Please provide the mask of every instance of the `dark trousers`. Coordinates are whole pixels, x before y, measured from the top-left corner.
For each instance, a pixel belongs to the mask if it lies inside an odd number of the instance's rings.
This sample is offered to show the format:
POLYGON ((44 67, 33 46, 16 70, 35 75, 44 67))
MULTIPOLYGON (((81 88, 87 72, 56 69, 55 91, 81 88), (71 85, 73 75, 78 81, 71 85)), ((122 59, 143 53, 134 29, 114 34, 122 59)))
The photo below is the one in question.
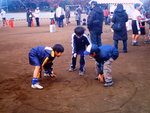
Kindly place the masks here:
POLYGON ((31 27, 32 22, 32 18, 29 17, 27 20, 28 24, 28 27, 31 27))
POLYGON ((64 27, 63 19, 59 18, 58 19, 58 27, 64 27))
MULTIPOLYGON (((123 51, 126 52, 127 50, 127 40, 122 40, 123 42, 123 51)), ((118 49, 118 40, 114 40, 114 47, 118 49)))
POLYGON ((102 45, 101 38, 101 33, 97 33, 93 31, 90 31, 90 36, 92 44, 96 44, 98 47, 102 45))
MULTIPOLYGON (((80 53, 80 69, 78 70, 83 71, 84 71, 84 67, 85 63, 84 55, 81 55, 80 53)), ((72 56, 71 68, 75 69, 76 67, 76 63, 77 57, 72 56)))
POLYGON ((76 20, 77 26, 80 25, 80 20, 76 20))
POLYGON ((35 18, 36 22, 36 26, 40 26, 39 22, 39 18, 35 18))
POLYGON ((31 27, 32 21, 29 21, 28 23, 28 27, 31 27))
POLYGON ((110 23, 110 18, 108 17, 104 17, 105 25, 109 25, 110 23))

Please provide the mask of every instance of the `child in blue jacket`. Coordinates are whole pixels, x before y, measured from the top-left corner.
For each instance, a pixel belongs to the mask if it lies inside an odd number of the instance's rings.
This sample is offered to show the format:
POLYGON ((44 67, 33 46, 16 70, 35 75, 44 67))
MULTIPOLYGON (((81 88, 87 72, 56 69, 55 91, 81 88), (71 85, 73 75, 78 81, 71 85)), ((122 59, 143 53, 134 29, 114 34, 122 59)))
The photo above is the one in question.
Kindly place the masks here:
POLYGON ((53 72, 52 65, 54 64, 52 63, 55 58, 56 57, 60 57, 64 51, 64 47, 60 44, 56 44, 52 47, 48 47, 38 46, 34 48, 31 49, 29 53, 29 63, 34 66, 35 66, 35 68, 33 74, 32 83, 31 87, 34 88, 39 89, 43 89, 43 88, 40 84, 39 86, 38 78, 40 77, 40 73, 43 69, 44 71, 44 75, 48 75, 52 77, 56 77, 56 76, 53 72))
POLYGON ((77 55, 80 55, 80 64, 79 75, 84 75, 84 71, 85 71, 84 67, 85 65, 84 52, 86 49, 86 48, 90 43, 86 34, 84 34, 85 30, 85 28, 78 26, 80 27, 76 27, 74 30, 74 33, 72 35, 72 60, 71 65, 69 71, 71 72, 76 70, 76 65, 77 55))
POLYGON ((92 57, 96 60, 98 73, 98 77, 95 78, 98 80, 100 80, 100 82, 104 82, 104 86, 106 87, 111 86, 115 83, 112 80, 111 72, 112 72, 111 66, 112 66, 113 61, 117 59, 119 55, 119 54, 118 50, 114 47, 110 45, 105 45, 98 47, 98 46, 94 44, 95 45, 89 45, 84 53, 86 55, 88 55, 92 57))

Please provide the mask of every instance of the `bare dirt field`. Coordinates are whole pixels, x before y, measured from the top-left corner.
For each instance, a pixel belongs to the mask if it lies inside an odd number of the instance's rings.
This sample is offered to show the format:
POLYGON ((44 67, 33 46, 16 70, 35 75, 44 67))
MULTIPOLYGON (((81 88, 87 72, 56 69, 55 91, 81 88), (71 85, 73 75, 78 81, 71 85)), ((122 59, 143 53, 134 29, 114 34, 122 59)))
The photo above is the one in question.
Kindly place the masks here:
MULTIPOLYGON (((131 46, 131 31, 128 32, 128 38, 129 36, 128 45, 129 53, 122 53, 122 42, 119 43, 119 47, 120 55, 118 59, 113 63, 113 70, 112 74, 115 85, 112 87, 106 88, 99 82, 94 80, 96 75, 95 70, 95 64, 94 60, 91 60, 86 57, 86 72, 84 76, 78 76, 78 70, 74 72, 68 72, 71 60, 71 35, 75 27, 75 23, 71 23, 70 25, 63 28, 57 28, 55 33, 49 33, 49 27, 48 22, 40 26, 42 27, 35 27, 29 28, 25 26, 16 26, 15 28, 11 29, 7 27, 0 28, 0 91, 0 113, 150 113, 150 44, 144 44, 142 36, 139 40, 140 46, 131 46), (53 79, 41 77, 40 81, 41 85, 45 88, 42 90, 31 89, 31 82, 33 70, 34 69, 28 62, 28 53, 30 49, 36 46, 42 45, 43 46, 52 46, 57 43, 61 43, 65 47, 65 51, 61 57, 55 59, 54 64, 54 70, 59 77, 53 79)), ((110 26, 104 26, 104 31, 102 35, 102 40, 103 44, 109 44, 113 45, 112 34, 113 34, 110 30, 110 26)), ((79 63, 77 61, 77 67, 79 67, 79 63)), ((88 30, 85 31, 88 33, 88 30)))

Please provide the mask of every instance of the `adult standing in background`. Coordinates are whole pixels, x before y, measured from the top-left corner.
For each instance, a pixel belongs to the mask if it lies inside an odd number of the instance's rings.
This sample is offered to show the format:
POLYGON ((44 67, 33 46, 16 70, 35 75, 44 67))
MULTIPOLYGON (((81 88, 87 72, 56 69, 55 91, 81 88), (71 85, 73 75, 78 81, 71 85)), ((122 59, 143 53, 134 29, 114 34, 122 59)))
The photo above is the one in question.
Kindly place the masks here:
POLYGON ((40 11, 38 6, 35 10, 34 14, 36 22, 36 26, 39 27, 40 25, 39 21, 40 11))
POLYGON ((123 8, 123 5, 122 4, 118 4, 116 10, 115 8, 114 14, 112 18, 112 22, 115 24, 120 23, 121 25, 121 30, 117 31, 114 30, 113 38, 114 42, 114 47, 118 49, 118 42, 119 40, 123 41, 123 52, 126 53, 127 53, 127 41, 128 37, 127 34, 126 23, 128 20, 128 16, 126 12, 123 8))
POLYGON ((87 21, 87 26, 89 30, 90 34, 90 36, 92 44, 96 44, 98 47, 102 45, 101 38, 103 23, 103 18, 104 18, 102 9, 99 7, 96 1, 92 1, 91 4, 92 9, 91 10, 88 16, 87 21))
POLYGON ((134 46, 138 46, 138 39, 141 33, 140 30, 139 24, 141 20, 141 16, 140 11, 139 13, 140 7, 142 5, 138 4, 135 4, 134 6, 135 10, 133 11, 132 15, 131 19, 132 17, 132 33, 133 31, 132 36, 132 45, 134 46))
POLYGON ((64 9, 62 7, 61 8, 59 4, 56 10, 56 17, 58 20, 57 19, 58 25, 58 27, 64 27, 63 18, 64 20, 65 13, 64 9))
POLYGON ((7 24, 6 19, 6 13, 2 8, 1 10, 1 14, 3 25, 4 26, 7 24))
POLYGON ((66 19, 66 24, 67 26, 70 22, 69 18, 70 20, 70 8, 68 7, 66 7, 65 15, 66 19))
POLYGON ((28 7, 27 12, 26 14, 27 16, 28 27, 31 27, 33 15, 30 9, 28 7))

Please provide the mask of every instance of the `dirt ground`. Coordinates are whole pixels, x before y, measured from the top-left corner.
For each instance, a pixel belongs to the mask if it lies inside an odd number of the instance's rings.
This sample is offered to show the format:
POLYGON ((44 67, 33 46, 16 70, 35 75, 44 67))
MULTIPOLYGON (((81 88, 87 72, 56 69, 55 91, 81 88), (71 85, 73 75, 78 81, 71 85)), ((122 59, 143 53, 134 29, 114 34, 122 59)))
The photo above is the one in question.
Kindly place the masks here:
MULTIPOLYGON (((29 28, 25 26, 15 26, 15 28, 11 29, 7 27, 0 28, 0 91, 0 113, 150 113, 150 44, 143 44, 143 38, 141 37, 139 41, 140 46, 131 46, 131 31, 128 32, 128 38, 129 36, 128 45, 129 53, 122 53, 122 42, 119 43, 119 47, 120 55, 118 59, 113 63, 113 70, 112 74, 115 85, 112 87, 106 88, 99 82, 94 80, 96 75, 95 70, 95 61, 88 59, 88 55, 86 58, 86 72, 84 76, 78 76, 78 70, 74 72, 68 72, 71 60, 71 35, 75 27, 75 23, 71 23, 70 25, 63 28, 57 28, 55 33, 49 33, 49 25, 45 23, 40 26, 42 27, 35 27, 29 28), (65 48, 65 52, 60 58, 56 58, 54 62, 54 70, 58 76, 56 79, 44 78, 43 76, 40 80, 40 84, 45 88, 42 90, 31 89, 31 82, 33 70, 34 69, 28 62, 28 53, 30 49, 36 46, 42 45, 43 46, 52 46, 57 43, 61 43, 65 48)), ((112 34, 113 34, 110 30, 110 26, 104 26, 104 31, 102 35, 102 44, 109 44, 113 45, 112 34)), ((77 63, 77 67, 79 67, 79 63, 77 63)), ((88 33, 88 30, 85 31, 88 33)))

